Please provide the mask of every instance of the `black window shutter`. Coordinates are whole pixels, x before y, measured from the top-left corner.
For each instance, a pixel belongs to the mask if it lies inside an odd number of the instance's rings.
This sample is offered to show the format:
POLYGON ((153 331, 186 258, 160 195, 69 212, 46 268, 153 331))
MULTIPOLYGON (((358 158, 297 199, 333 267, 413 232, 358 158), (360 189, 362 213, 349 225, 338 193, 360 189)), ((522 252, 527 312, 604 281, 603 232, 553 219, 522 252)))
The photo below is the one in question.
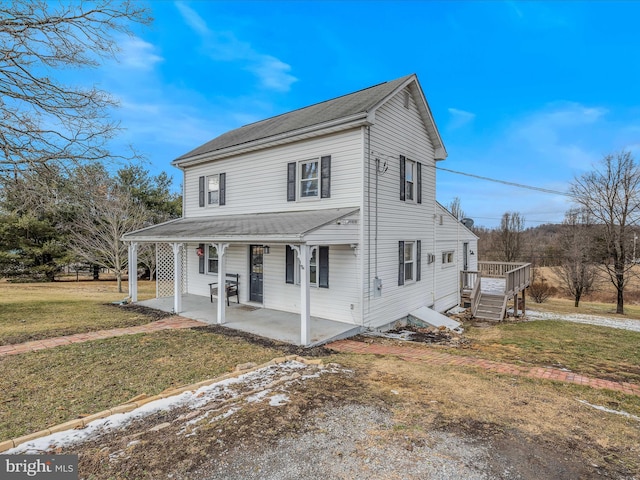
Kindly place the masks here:
POLYGON ((199 206, 204 208, 205 204, 205 177, 200 175, 199 180, 199 206))
POLYGON ((295 251, 288 245, 286 245, 286 266, 285 279, 287 284, 295 284, 295 251))
POLYGON ((329 288, 329 247, 325 246, 318 247, 319 271, 318 281, 319 280, 318 286, 322 288, 329 288))
POLYGON ((406 166, 406 159, 404 156, 400 155, 400 199, 401 201, 405 201, 405 190, 406 184, 405 186, 406 166))
POLYGON ((420 204, 422 203, 422 166, 419 162, 415 164, 417 165, 416 169, 417 181, 416 179, 417 187, 417 203, 420 204))
POLYGON ((405 275, 404 272, 404 241, 399 241, 399 260, 398 281, 398 285, 400 286, 404 285, 404 279, 405 275))
POLYGON ((292 162, 287 164, 287 201, 296 201, 296 162, 292 162))
POLYGON ((416 281, 420 281, 421 279, 421 240, 417 240, 416 243, 416 281))
POLYGON ((199 251, 203 254, 199 256, 199 273, 204 275, 205 271, 205 244, 200 243, 198 246, 199 251))
POLYGON ((220 173, 219 178, 219 205, 221 206, 225 205, 226 201, 226 173, 220 173))
POLYGON ((322 156, 321 159, 321 198, 330 198, 331 188, 331 156, 322 156))

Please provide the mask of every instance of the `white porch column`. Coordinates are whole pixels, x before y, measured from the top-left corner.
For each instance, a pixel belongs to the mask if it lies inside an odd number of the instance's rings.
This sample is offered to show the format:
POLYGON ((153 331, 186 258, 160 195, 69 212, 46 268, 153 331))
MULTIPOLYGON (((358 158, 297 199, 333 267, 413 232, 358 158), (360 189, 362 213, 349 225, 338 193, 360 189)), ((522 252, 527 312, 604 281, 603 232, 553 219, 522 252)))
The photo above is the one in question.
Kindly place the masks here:
POLYGON ((181 283, 182 275, 182 265, 181 258, 182 244, 178 243, 171 243, 172 247, 174 256, 174 313, 177 314, 182 311, 182 281, 181 283))
POLYGON ((300 303, 301 307, 300 311, 301 321, 301 338, 300 342, 303 347, 310 343, 310 293, 309 270, 310 261, 313 251, 317 246, 299 245, 291 245, 297 255, 301 269, 300 278, 300 303))
POLYGON ((137 267, 138 259, 137 255, 138 243, 136 242, 130 242, 128 247, 129 259, 128 257, 129 287, 129 296, 132 302, 137 302, 138 285, 137 282, 137 267))
POLYGON ((229 243, 211 243, 216 249, 218 257, 218 290, 217 313, 217 324, 225 324, 225 316, 226 310, 225 306, 226 300, 226 260, 225 253, 229 243))

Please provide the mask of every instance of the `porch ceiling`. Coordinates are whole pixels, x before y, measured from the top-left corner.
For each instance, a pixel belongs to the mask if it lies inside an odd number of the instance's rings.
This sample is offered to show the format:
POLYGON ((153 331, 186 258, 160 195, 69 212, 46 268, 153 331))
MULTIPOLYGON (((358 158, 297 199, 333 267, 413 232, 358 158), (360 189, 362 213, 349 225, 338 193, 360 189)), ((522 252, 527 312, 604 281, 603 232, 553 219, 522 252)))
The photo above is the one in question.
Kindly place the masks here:
MULTIPOLYGON (((187 218, 178 219, 125 234, 122 239, 126 241, 155 242, 249 242, 262 243, 267 241, 274 242, 305 242, 305 236, 329 225, 340 225, 339 220, 359 214, 359 208, 344 208, 288 212, 279 212, 187 218)), ((357 243, 357 238, 346 239, 347 243, 357 243)), ((354 230, 345 223, 345 229, 354 230)))

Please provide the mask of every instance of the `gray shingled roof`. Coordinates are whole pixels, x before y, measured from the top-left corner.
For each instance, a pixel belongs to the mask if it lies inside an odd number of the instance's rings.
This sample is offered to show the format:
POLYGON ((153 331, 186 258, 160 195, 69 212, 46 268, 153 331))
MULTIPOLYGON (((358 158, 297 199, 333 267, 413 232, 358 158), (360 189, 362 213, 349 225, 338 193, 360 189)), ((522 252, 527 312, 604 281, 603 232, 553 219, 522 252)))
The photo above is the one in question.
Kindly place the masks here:
POLYGON ((273 136, 347 117, 360 113, 366 113, 408 79, 411 75, 383 83, 349 94, 254 123, 232 130, 179 157, 174 163, 199 155, 273 136))
POLYGON ((279 212, 251 214, 230 215, 207 217, 183 218, 125 234, 122 240, 129 241, 174 241, 178 242, 211 241, 220 241, 252 237, 255 241, 278 240, 283 241, 301 239, 304 235, 333 222, 357 212, 359 208, 343 208, 293 212, 279 212))

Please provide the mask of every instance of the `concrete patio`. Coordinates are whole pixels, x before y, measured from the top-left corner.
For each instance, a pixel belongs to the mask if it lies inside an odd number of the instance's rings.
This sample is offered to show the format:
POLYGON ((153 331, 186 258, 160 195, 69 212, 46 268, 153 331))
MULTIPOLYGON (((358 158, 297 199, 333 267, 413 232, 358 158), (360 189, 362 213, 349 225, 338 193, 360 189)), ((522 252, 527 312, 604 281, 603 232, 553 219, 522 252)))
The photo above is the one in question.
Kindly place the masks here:
MULTIPOLYGON (((232 303, 226 309, 226 321, 223 326, 229 328, 296 345, 300 345, 300 336, 301 323, 300 314, 262 308, 258 306, 232 303)), ((336 340, 346 338, 356 334, 363 330, 360 326, 311 316, 310 321, 311 333, 309 347, 320 345, 336 340)), ((182 310, 179 314, 184 317, 201 321, 212 325, 217 323, 217 300, 210 301, 210 297, 188 294, 182 294, 182 310)), ((136 304, 163 311, 172 312, 174 307, 174 297, 162 297, 138 302, 136 304)))

